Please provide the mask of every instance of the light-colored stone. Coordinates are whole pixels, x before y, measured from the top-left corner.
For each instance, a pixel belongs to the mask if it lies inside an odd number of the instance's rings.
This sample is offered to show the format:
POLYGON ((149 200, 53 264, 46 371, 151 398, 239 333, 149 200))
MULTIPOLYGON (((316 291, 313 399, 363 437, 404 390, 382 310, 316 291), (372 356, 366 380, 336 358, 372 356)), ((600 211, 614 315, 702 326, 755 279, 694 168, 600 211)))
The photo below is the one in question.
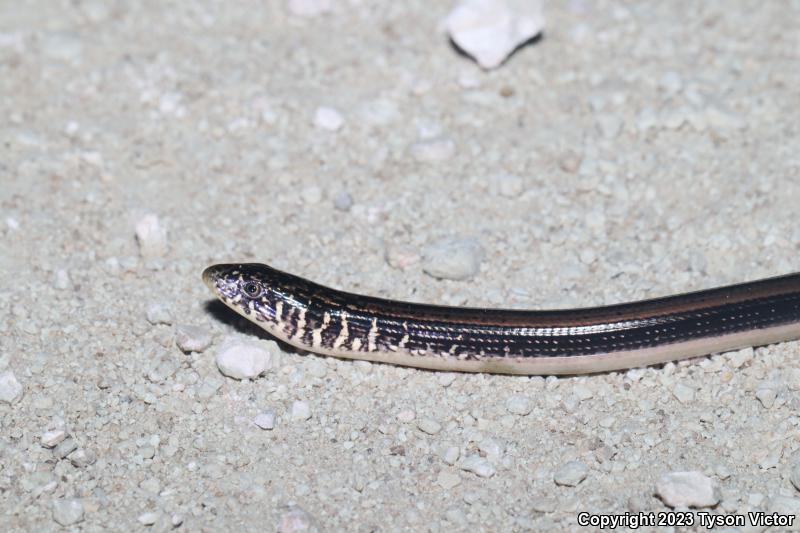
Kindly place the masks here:
POLYGON ((441 425, 433 419, 425 418, 418 421, 417 426, 423 432, 431 435, 435 435, 441 431, 441 425))
POLYGON ((576 486, 582 482, 587 476, 588 472, 588 468, 582 461, 570 461, 561 466, 554 474, 553 479, 556 484, 564 486, 576 486))
POLYGON ((153 303, 148 306, 146 313, 146 318, 148 322, 154 325, 162 324, 169 325, 173 323, 173 316, 168 306, 161 303, 153 303))
POLYGON ((447 137, 440 137, 434 139, 418 142, 411 145, 410 150, 411 155, 417 162, 437 162, 444 161, 451 158, 455 152, 456 146, 454 141, 447 137))
POLYGON ((471 455, 464 458, 458 466, 463 470, 471 472, 481 477, 487 478, 492 476, 496 473, 494 467, 484 458, 479 455, 471 455))
MULTIPOLYGON (((270 368, 272 357, 272 352, 255 345, 233 341, 223 345, 216 355, 215 360, 220 372, 228 377, 236 379, 253 379, 263 374, 270 368)), ((273 348, 277 351, 277 345, 273 348)), ((275 344, 272 340, 268 342, 275 344)))
POLYGON ((457 46, 475 59, 483 69, 492 69, 500 66, 514 50, 540 33, 544 27, 541 5, 538 0, 461 0, 448 15, 444 22, 445 27, 450 37, 457 46))
POLYGON ((447 237, 439 240, 426 247, 422 265, 424 272, 433 277, 442 279, 463 280, 473 277, 479 272, 481 263, 485 254, 483 249, 476 239, 466 237, 447 237))
POLYGON ((656 495, 667 505, 671 507, 688 507, 697 508, 712 507, 720 501, 720 495, 719 490, 713 480, 698 471, 688 471, 684 472, 673 472, 662 475, 656 483, 656 495))
POLYGON ((155 258, 164 256, 167 252, 167 234, 165 229, 162 225, 159 218, 156 214, 151 213, 145 215, 138 220, 135 227, 135 233, 139 246, 141 256, 145 259, 155 258))
POLYGON ((277 528, 277 533, 315 533, 319 531, 319 527, 313 516, 297 505, 290 505, 281 516, 277 528))
POLYGON ((206 329, 198 326, 188 325, 178 325, 176 329, 175 340, 179 349, 186 353, 193 352, 202 352, 209 347, 212 341, 212 334, 206 329))
POLYGON ((84 520, 84 507, 80 499, 63 498, 54 500, 52 504, 52 515, 54 520, 61 526, 71 526, 84 520))
POLYGON ((294 401, 291 407, 290 416, 293 421, 304 421, 310 419, 312 415, 310 405, 306 401, 298 400, 294 401))
POLYGON ((19 382, 11 369, 6 371, 0 372, 0 402, 4 402, 9 404, 13 404, 21 398, 23 390, 23 386, 19 382))
POLYGON ((270 410, 265 411, 260 413, 253 419, 253 423, 258 427, 265 430, 270 430, 274 429, 275 425, 275 420, 276 416, 274 411, 270 410))
POLYGON ((507 399, 505 406, 507 411, 510 413, 522 416, 526 416, 531 412, 532 408, 531 402, 527 397, 520 395, 513 395, 507 399))
POLYGON ((313 123, 317 128, 329 131, 338 131, 344 124, 344 119, 340 113, 336 109, 329 107, 319 107, 315 112, 313 123))

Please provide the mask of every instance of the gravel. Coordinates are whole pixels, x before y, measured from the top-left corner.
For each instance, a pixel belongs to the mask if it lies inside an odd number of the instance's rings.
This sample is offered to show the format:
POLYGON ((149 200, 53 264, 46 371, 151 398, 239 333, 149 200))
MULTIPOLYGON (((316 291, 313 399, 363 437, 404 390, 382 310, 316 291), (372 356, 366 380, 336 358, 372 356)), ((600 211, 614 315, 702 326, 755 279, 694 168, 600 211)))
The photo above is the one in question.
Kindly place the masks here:
POLYGON ((656 485, 656 495, 667 505, 671 507, 685 507, 702 508, 715 506, 720 500, 719 489, 714 481, 700 472, 696 471, 673 472, 662 475, 656 485))
MULTIPOLYGON (((718 487, 717 514, 800 509, 796 476, 798 342, 789 342, 646 368, 578 377, 538 378, 417 370, 310 355, 280 343, 212 298, 199 273, 212 262, 255 261, 347 291, 440 305, 537 309, 606 305, 797 271, 800 132, 797 101, 797 3, 695 2, 551 2, 544 4, 542 37, 504 55, 491 72, 448 42, 448 14, 458 4, 334 2, 327 0, 177 4, 166 13, 157 2, 0 2, 0 177, 0 522, 9 532, 62 529, 55 502, 79 501, 83 519, 65 530, 246 531, 262 529, 576 531, 579 511, 607 514, 672 509, 654 494, 662 473, 696 469, 718 487), (556 472, 577 459, 590 471, 578 485, 555 485, 556 472), (145 512, 157 515, 148 528, 136 520, 145 512), (440 426, 434 434, 421 430, 429 420, 440 426)), ((508 10, 536 7, 514 0, 508 10)))
POLYGON ((55 499, 52 504, 52 514, 53 520, 62 526, 70 526, 78 523, 84 521, 84 507, 82 503, 79 499, 55 499))
POLYGON ((571 461, 566 463, 557 469, 553 476, 554 482, 558 485, 574 487, 576 486, 586 479, 588 472, 588 468, 582 461, 571 461))
POLYGON ((10 404, 14 403, 21 398, 23 390, 21 383, 16 378, 15 374, 12 371, 8 370, 0 373, 0 402, 4 402, 10 404))

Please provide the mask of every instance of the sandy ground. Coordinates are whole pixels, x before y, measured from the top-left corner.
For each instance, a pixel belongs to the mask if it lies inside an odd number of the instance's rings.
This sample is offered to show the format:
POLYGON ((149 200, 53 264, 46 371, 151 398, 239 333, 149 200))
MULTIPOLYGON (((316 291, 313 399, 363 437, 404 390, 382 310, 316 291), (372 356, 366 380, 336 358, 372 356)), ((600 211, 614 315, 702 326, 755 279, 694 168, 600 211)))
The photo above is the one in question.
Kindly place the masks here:
POLYGON ((340 288, 401 299, 461 305, 556 307, 609 303, 798 271, 800 183, 800 43, 798 2, 554 2, 546 6, 546 36, 489 74, 452 49, 438 27, 450 3, 337 1, 330 11, 311 18, 291 17, 283 2, 170 2, 54 1, 2 2, 0 9, 0 367, 10 401, 0 402, 0 529, 7 531, 173 529, 192 531, 297 530, 343 531, 574 530, 579 513, 663 512, 671 509, 655 495, 658 479, 667 472, 699 471, 714 484, 717 503, 704 510, 724 516, 754 509, 800 512, 800 495, 791 484, 800 446, 800 344, 794 342, 640 370, 566 379, 446 374, 282 352, 264 377, 242 382, 221 375, 214 358, 226 336, 267 344, 257 331, 215 303, 199 277, 203 267, 216 262, 259 261, 340 288), (439 280, 423 272, 424 256, 449 237, 473 239, 484 251, 478 274, 464 281, 439 280), (166 250, 144 258, 135 238, 136 223, 154 213, 166 232, 166 250), (187 355, 175 345, 175 330, 186 324, 213 335, 210 347, 187 355), (335 132, 314 123, 319 106, 336 108, 344 123, 335 132), (146 315, 155 303, 169 310, 153 325, 146 315), (259 429, 255 417, 273 412, 274 429, 259 429))

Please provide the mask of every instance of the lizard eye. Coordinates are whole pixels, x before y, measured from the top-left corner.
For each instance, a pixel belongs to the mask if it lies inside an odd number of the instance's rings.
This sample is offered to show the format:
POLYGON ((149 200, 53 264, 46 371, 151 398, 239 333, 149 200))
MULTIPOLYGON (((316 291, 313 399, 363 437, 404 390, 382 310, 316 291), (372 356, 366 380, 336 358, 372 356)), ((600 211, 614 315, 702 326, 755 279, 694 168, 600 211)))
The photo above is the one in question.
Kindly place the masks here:
POLYGON ((259 283, 252 281, 247 281, 242 287, 243 292, 250 298, 258 298, 262 293, 262 289, 259 283))

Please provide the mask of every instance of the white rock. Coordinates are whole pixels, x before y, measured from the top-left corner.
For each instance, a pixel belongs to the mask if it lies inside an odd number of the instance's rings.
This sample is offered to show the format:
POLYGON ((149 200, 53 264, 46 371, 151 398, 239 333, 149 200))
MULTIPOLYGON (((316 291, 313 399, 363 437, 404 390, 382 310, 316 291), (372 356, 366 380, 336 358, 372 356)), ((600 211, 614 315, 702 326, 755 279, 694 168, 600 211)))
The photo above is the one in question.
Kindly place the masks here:
POLYGON ((68 272, 64 269, 57 269, 54 274, 54 287, 59 290, 64 290, 68 289, 71 285, 71 281, 68 272))
POLYGON ((170 325, 173 321, 173 317, 169 308, 169 307, 161 303, 153 303, 148 306, 146 313, 146 318, 148 322, 154 325, 163 324, 170 325))
POLYGON ((290 414, 292 420, 297 421, 304 421, 310 419, 312 415, 310 406, 306 401, 298 400, 292 403, 290 414))
POLYGON ((450 473, 452 472, 443 471, 438 474, 437 479, 437 483, 446 490, 449 490, 460 484, 461 478, 456 474, 450 473))
POLYGON ((78 468, 83 468, 87 466, 95 463, 97 459, 95 453, 90 450, 79 449, 69 455, 69 459, 72 465, 78 468))
POLYGON ((393 268, 403 270, 408 268, 420 262, 421 258, 416 249, 407 245, 399 245, 391 244, 386 247, 384 257, 387 263, 393 268))
POLYGON ((487 460, 477 455, 471 455, 463 459, 460 464, 459 467, 463 470, 471 472, 481 477, 489 478, 495 474, 495 470, 487 460))
POLYGON ((456 446, 449 446, 444 449, 441 456, 443 461, 448 464, 451 465, 455 464, 458 459, 460 455, 460 449, 456 446))
POLYGON ((41 437, 41 443, 43 447, 49 448, 53 448, 60 443, 65 439, 67 435, 65 429, 55 429, 44 432, 41 437))
POLYGON ((313 205, 317 204, 322 201, 324 195, 323 190, 318 186, 314 185, 310 185, 303 188, 301 192, 301 197, 305 203, 313 205))
POLYGON ((665 474, 658 479, 656 486, 656 495, 667 505, 671 507, 689 507, 698 508, 715 506, 720 500, 720 493, 715 483, 699 471, 688 471, 686 472, 674 472, 665 474))
POLYGON ((137 519, 138 522, 143 525, 148 526, 155 524, 159 517, 157 513, 153 512, 145 512, 138 516, 137 519))
POLYGON ((327 12, 330 11, 331 5, 330 0, 288 0, 287 8, 292 15, 304 17, 314 17, 327 12))
POLYGON ((764 408, 770 409, 774 405, 777 395, 776 385, 771 382, 761 382, 755 392, 756 398, 760 401, 764 408))
POLYGON ((166 254, 167 250, 167 241, 166 230, 162 227, 158 216, 154 214, 146 214, 136 223, 135 232, 139 246, 141 256, 146 259, 160 257, 166 254))
POLYGON ((436 278, 456 280, 463 280, 475 276, 479 271, 481 262, 484 256, 484 251, 478 241, 472 238, 451 237, 438 240, 426 248, 422 267, 425 273, 436 278))
POLYGON ((413 410, 409 409, 404 409, 397 414, 397 420, 403 423, 408 423, 414 420, 416 416, 416 414, 413 410))
POLYGON ((279 533, 312 533, 320 530, 314 518, 303 509, 296 505, 290 505, 285 513, 282 514, 279 520, 277 531, 279 533))
POLYGON ((695 390, 691 387, 682 383, 677 383, 673 389, 673 395, 678 399, 680 403, 685 404, 689 403, 693 401, 695 397, 695 390))
POLYGON ((315 112, 313 123, 317 128, 329 131, 338 131, 344 124, 344 119, 340 113, 336 109, 328 107, 319 107, 315 112))
POLYGON ((52 508, 52 515, 54 520, 59 524, 63 526, 69 526, 81 522, 84 517, 84 509, 81 501, 77 499, 58 499, 53 501, 52 508))
POLYGON ((435 162, 447 160, 455 153, 456 146, 454 141, 447 137, 440 137, 434 139, 418 142, 411 145, 410 149, 410 153, 413 158, 420 162, 435 162))
POLYGON ((275 425, 275 412, 271 410, 268 410, 258 414, 254 419, 253 423, 260 428, 266 430, 270 430, 274 429, 275 425))
POLYGON ((343 211, 349 211, 353 204, 353 200, 350 194, 346 191, 341 191, 336 194, 334 201, 334 206, 336 210, 343 211))
POLYGON ((506 410, 510 413, 522 416, 526 416, 531 412, 532 408, 531 402, 527 397, 520 395, 515 395, 508 398, 506 402, 506 410))
POLYGON ((178 325, 176 329, 175 341, 177 346, 185 353, 194 352, 202 352, 209 347, 212 341, 212 335, 205 329, 198 326, 186 325, 178 325))
MULTIPOLYGON (((218 367, 223 375, 236 379, 251 379, 257 377, 265 372, 270 368, 272 353, 258 346, 242 343, 233 342, 222 346, 216 355, 215 360, 218 367)), ((275 344, 272 340, 268 342, 275 344)), ((277 351, 277 344, 274 349, 277 351)))
POLYGON ((417 427, 423 432, 431 435, 435 435, 441 431, 441 425, 434 420, 428 418, 424 418, 417 423, 417 427))
POLYGON ((23 389, 22 385, 18 382, 12 370, 6 370, 0 374, 0 402, 12 404, 18 400, 21 397, 23 389))
POLYGON ((540 0, 461 0, 453 9, 444 21, 444 25, 450 37, 457 46, 475 59, 483 69, 492 69, 498 67, 515 49, 540 33, 544 26, 540 0))
POLYGON ((588 472, 588 468, 582 461, 570 461, 561 466, 554 474, 553 479, 556 484, 564 486, 576 486, 586 478, 588 472))

